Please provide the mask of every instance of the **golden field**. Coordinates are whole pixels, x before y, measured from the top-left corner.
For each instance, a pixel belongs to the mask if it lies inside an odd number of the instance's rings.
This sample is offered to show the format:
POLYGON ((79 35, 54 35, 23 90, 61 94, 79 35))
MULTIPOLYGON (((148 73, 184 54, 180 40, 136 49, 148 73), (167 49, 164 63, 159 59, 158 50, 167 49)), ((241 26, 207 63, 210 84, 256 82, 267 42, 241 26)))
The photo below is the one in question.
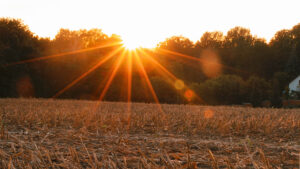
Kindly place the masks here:
POLYGON ((178 105, 134 103, 130 105, 126 103, 69 100, 33 99, 0 99, 0 168, 299 168, 300 159, 300 109, 283 109, 249 108, 234 106, 212 106, 178 105))

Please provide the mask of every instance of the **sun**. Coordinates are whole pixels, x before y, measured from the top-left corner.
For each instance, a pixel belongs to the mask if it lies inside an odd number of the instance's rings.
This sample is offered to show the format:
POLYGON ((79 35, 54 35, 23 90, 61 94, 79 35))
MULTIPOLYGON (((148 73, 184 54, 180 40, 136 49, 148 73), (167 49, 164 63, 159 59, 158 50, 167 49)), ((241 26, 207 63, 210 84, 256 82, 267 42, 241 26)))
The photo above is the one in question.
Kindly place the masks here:
POLYGON ((141 48, 142 46, 141 42, 139 40, 132 38, 123 38, 123 45, 126 49, 130 50, 134 50, 138 48, 141 48))
POLYGON ((138 30, 129 30, 125 33, 120 33, 120 38, 122 39, 123 47, 127 49, 128 50, 134 50, 140 48, 142 48, 153 49, 157 47, 157 44, 161 41, 152 40, 153 36, 154 37, 156 36, 150 33, 148 34, 142 34, 138 33, 137 34, 138 30))

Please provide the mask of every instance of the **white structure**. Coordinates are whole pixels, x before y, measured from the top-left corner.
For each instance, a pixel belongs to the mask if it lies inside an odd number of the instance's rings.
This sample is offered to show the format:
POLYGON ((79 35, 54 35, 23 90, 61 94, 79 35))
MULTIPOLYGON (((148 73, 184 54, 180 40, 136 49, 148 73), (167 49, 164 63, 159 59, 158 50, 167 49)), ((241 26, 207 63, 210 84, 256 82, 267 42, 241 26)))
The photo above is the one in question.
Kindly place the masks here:
POLYGON ((300 74, 299 76, 289 83, 289 87, 290 91, 295 91, 300 92, 300 74))

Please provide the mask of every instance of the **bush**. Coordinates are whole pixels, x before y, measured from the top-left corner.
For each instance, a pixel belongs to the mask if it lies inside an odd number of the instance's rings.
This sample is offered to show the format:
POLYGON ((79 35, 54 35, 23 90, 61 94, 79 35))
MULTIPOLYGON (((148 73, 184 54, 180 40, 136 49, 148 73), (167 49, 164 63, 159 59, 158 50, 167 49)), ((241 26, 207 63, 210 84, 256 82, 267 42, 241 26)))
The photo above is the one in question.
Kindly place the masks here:
POLYGON ((268 100, 271 92, 271 87, 269 83, 265 80, 256 76, 251 76, 246 82, 246 99, 247 101, 252 103, 255 106, 260 106, 260 105, 264 100, 268 100))
POLYGON ((243 100, 245 88, 245 84, 243 80, 239 77, 235 75, 223 75, 216 78, 208 80, 201 84, 194 84, 193 87, 196 93, 208 104, 218 105, 221 104, 225 105, 234 104, 240 104, 244 101, 243 100))

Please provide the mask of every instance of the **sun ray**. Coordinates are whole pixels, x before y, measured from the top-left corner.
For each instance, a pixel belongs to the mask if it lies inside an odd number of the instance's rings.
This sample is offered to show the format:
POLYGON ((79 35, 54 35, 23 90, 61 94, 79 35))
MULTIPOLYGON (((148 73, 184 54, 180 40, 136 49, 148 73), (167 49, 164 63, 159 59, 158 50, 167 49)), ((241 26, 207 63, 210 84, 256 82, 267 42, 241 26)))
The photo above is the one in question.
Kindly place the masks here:
MULTIPOLYGON (((154 58, 144 51, 145 50, 139 49, 138 51, 143 53, 147 58, 148 59, 155 65, 160 69, 161 69, 163 73, 159 73, 161 74, 168 79, 169 79, 171 85, 173 85, 178 81, 179 81, 181 80, 174 75, 174 74, 169 71, 154 58)), ((205 101, 199 96, 194 93, 196 92, 193 92, 195 96, 200 102, 205 103, 205 101)), ((185 85, 184 87, 188 90, 186 91, 192 91, 189 87, 185 85)))
POLYGON ((5 66, 10 66, 22 64, 36 62, 36 61, 40 61, 49 59, 58 57, 81 53, 95 50, 103 48, 106 48, 120 45, 121 47, 121 44, 119 43, 110 43, 112 44, 107 44, 95 47, 84 49, 76 50, 74 51, 61 53, 53 55, 46 56, 30 59, 21 61, 8 64, 5 66))
POLYGON ((128 52, 127 61, 127 98, 128 108, 128 112, 130 112, 131 107, 131 103, 132 87, 132 51, 130 51, 128 52))
POLYGON ((100 95, 100 96, 98 100, 101 101, 102 101, 106 94, 112 82, 113 81, 116 74, 117 73, 120 66, 124 58, 125 52, 125 51, 124 49, 122 53, 119 57, 110 76, 109 77, 109 78, 103 90, 100 95))
POLYGON ((163 111, 158 98, 154 90, 150 80, 148 76, 146 71, 145 70, 142 62, 139 55, 138 55, 136 51, 133 52, 136 62, 137 60, 137 63, 139 67, 139 69, 144 77, 146 81, 146 83, 148 87, 150 90, 152 96, 155 102, 158 106, 161 112, 163 112, 163 111))
POLYGON ((131 119, 131 103, 132 87, 132 52, 131 49, 128 53, 127 60, 127 130, 129 130, 131 119))
POLYGON ((54 98, 58 97, 59 96, 67 90, 73 86, 77 83, 82 79, 99 67, 107 61, 122 49, 124 48, 120 47, 116 49, 107 55, 95 65, 87 71, 70 83, 65 87, 56 93, 53 97, 54 98))
POLYGON ((168 75, 168 77, 169 77, 173 80, 178 80, 178 79, 175 75, 170 72, 156 60, 151 56, 143 50, 141 49, 137 50, 142 53, 143 53, 143 56, 144 54, 147 58, 149 60, 154 64, 160 68, 164 73, 168 75))
POLYGON ((191 56, 177 52, 168 50, 166 49, 157 49, 158 52, 163 53, 167 53, 173 55, 179 56, 187 59, 196 61, 201 62, 205 64, 207 63, 208 64, 212 64, 217 66, 221 66, 221 67, 232 71, 246 74, 251 74, 248 72, 244 71, 230 67, 220 63, 212 62, 191 56))

